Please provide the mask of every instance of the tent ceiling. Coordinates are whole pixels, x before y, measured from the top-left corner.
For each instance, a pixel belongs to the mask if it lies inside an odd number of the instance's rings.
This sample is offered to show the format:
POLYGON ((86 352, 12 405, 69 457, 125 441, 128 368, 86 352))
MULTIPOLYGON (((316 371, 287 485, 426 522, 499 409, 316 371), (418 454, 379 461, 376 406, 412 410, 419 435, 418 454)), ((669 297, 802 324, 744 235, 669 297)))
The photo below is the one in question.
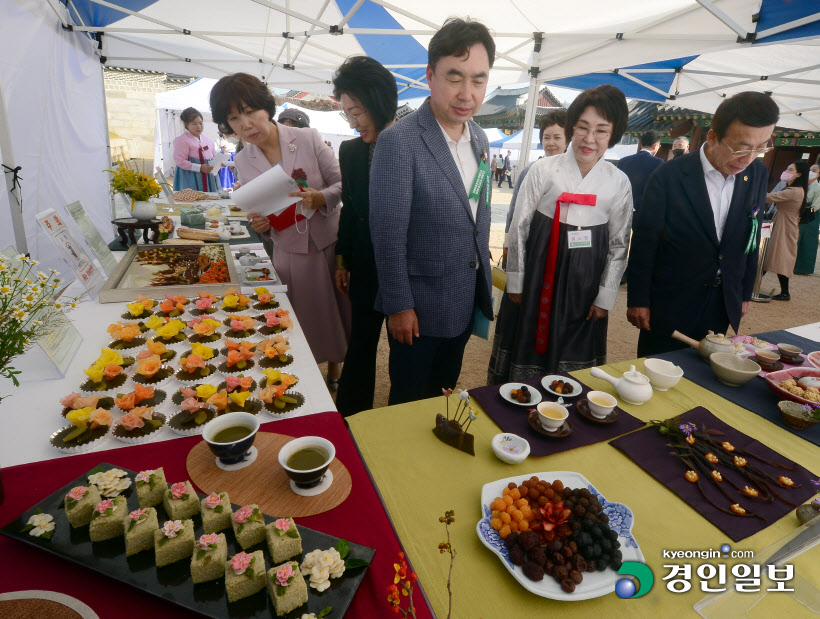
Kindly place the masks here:
MULTIPOLYGON (((395 73, 403 99, 425 94, 424 72, 427 45, 434 31, 451 15, 468 15, 491 26, 497 43, 497 60, 490 79, 490 86, 524 82, 533 63, 540 68, 539 80, 555 79, 655 60, 670 59, 751 44, 738 42, 738 36, 755 31, 753 17, 761 8, 761 0, 583 0, 583 10, 568 11, 564 0, 497 0, 490 2, 416 0, 412 4, 374 0, 98 0, 66 0, 80 29, 104 33, 102 53, 110 65, 217 78, 241 70, 265 78, 270 84, 328 93, 334 68, 347 56, 365 53, 379 60, 395 73), (534 34, 543 33, 539 53, 534 53, 534 34)), ((769 10, 769 23, 776 24, 778 17, 769 10)))

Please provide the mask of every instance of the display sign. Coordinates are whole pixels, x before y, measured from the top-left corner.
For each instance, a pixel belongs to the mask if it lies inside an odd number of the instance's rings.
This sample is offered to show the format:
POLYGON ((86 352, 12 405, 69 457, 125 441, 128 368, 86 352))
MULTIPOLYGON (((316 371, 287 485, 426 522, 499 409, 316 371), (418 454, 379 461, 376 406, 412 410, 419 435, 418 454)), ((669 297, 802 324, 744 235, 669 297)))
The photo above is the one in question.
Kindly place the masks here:
POLYGON ((111 275, 117 266, 117 262, 107 244, 102 237, 96 227, 91 221, 86 211, 80 202, 78 201, 66 206, 66 210, 75 221, 88 244, 97 258, 100 262, 106 275, 111 275))
POLYGON ((37 220, 41 226, 69 264, 72 270, 89 293, 94 293, 104 282, 99 270, 95 267, 92 259, 73 236, 63 220, 62 216, 53 209, 49 209, 36 215, 37 220))

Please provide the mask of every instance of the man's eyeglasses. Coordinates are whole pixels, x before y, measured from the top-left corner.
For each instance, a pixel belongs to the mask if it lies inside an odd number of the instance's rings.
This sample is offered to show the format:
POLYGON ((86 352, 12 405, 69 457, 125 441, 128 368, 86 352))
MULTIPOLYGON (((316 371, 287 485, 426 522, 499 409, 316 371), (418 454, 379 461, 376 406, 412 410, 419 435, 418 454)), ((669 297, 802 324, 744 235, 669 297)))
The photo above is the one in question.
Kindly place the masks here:
POLYGON ((611 132, 606 130, 600 129, 591 130, 589 127, 576 125, 573 129, 574 135, 580 138, 585 138, 591 133, 594 139, 598 141, 608 140, 611 136, 611 132))
POLYGON ((354 122, 357 126, 359 123, 359 117, 367 115, 367 111, 363 111, 358 114, 347 114, 343 112, 342 113, 343 118, 349 123, 354 122))
POLYGON ((722 142, 725 147, 729 150, 734 158, 741 158, 746 157, 750 155, 754 155, 755 157, 773 150, 774 146, 769 146, 762 148, 756 149, 734 150, 724 142, 722 142))

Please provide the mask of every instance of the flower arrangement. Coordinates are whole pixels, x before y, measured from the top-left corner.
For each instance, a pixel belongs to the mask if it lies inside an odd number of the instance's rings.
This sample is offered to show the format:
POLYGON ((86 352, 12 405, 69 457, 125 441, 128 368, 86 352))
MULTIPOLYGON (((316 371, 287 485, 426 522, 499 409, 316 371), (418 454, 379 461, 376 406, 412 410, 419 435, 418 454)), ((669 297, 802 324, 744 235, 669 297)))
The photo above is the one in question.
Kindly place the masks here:
POLYGON ((116 170, 104 170, 112 174, 111 183, 112 188, 115 194, 120 193, 128 196, 131 200, 131 209, 133 212, 135 201, 147 201, 152 197, 158 195, 162 190, 160 184, 155 179, 144 174, 137 170, 133 170, 126 166, 124 162, 120 161, 116 170))
POLYGON ((0 376, 11 379, 15 386, 20 386, 17 376, 21 373, 13 368, 12 360, 26 351, 36 337, 44 337, 58 327, 60 315, 76 307, 75 299, 60 301, 57 291, 60 282, 59 273, 52 269, 49 274, 36 271, 37 261, 23 255, 19 255, 12 259, 0 253, 0 376))

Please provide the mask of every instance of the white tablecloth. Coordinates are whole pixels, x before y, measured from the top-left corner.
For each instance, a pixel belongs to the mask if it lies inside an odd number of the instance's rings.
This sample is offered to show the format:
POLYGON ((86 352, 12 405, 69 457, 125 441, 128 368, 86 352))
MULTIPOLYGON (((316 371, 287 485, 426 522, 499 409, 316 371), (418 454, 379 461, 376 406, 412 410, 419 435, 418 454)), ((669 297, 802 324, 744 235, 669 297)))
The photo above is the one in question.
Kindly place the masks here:
MULTIPOLYGON (((785 330, 791 333, 820 343, 820 322, 810 324, 803 325, 785 330)), ((812 351, 804 351, 804 353, 814 352, 812 351)))
MULTIPOLYGON (((26 372, 20 387, 14 387, 10 380, 0 379, 0 394, 7 396, 0 404, 0 421, 3 425, 0 434, 0 466, 4 467, 61 457, 62 453, 53 448, 49 443, 49 435, 68 424, 61 414, 62 407, 57 400, 72 392, 79 392, 79 385, 87 378, 83 372, 99 355, 101 349, 112 341, 106 330, 108 325, 122 319, 120 315, 126 311, 124 303, 101 304, 89 301, 83 303, 68 315, 84 339, 63 379, 33 380, 34 373, 26 372)), ((273 415, 264 410, 260 414, 263 422, 285 417, 294 417, 336 410, 327 388, 286 295, 277 292, 275 297, 282 308, 290 311, 294 322, 294 328, 285 332, 288 337, 294 362, 281 370, 299 377, 299 383, 293 388, 305 397, 305 402, 298 410, 282 415, 273 415)), ((169 396, 156 410, 167 415, 178 410, 170 400, 171 396, 182 384, 174 378, 161 387, 169 396)), ((98 451, 127 446, 109 434, 91 451, 98 451)), ((163 427, 158 431, 156 440, 166 441, 180 437, 169 428, 163 427)), ((173 347, 178 353, 170 363, 174 370, 178 368, 179 351, 190 350, 188 344, 173 347)), ((263 376, 257 363, 246 375, 252 375, 258 382, 263 376)), ((202 381, 217 384, 224 380, 224 375, 217 373, 202 381)), ((129 378, 119 391, 123 393, 133 391, 134 383, 129 378)), ((213 316, 221 321, 227 317, 221 310, 213 316)), ((112 410, 115 420, 123 413, 115 406, 112 410)), ((136 348, 122 353, 135 355, 142 348, 136 348)), ((259 341, 264 337, 257 332, 250 341, 259 341)), ((250 294, 253 289, 242 287, 243 292, 250 294)), ((225 357, 219 357, 215 366, 223 361, 225 357)))

